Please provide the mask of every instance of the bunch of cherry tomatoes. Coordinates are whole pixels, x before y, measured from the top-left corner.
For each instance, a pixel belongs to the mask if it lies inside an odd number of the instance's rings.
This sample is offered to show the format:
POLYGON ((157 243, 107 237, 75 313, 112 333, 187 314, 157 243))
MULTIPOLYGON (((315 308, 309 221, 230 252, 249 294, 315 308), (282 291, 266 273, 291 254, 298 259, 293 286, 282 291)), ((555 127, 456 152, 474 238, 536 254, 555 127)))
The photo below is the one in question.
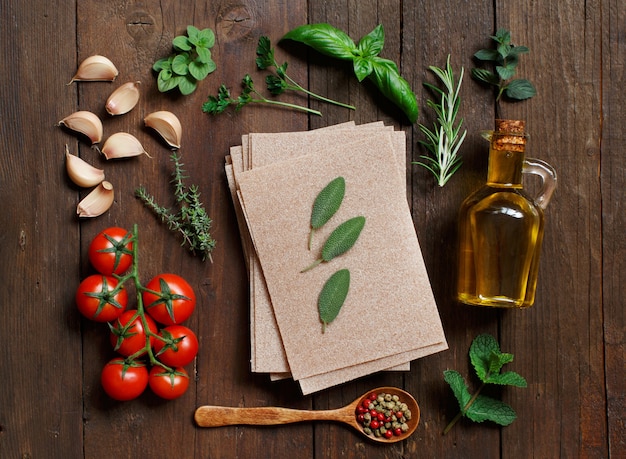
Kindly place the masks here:
POLYGON ((198 351, 198 340, 193 331, 181 324, 189 318, 195 309, 196 299, 193 289, 183 278, 175 274, 166 273, 157 275, 144 286, 140 282, 136 264, 137 236, 137 226, 131 232, 119 227, 106 228, 91 241, 88 255, 91 264, 98 273, 83 279, 76 292, 76 304, 81 314, 91 320, 108 324, 111 345, 118 355, 107 363, 102 370, 101 383, 106 393, 114 399, 122 401, 131 400, 142 394, 148 386, 158 396, 167 399, 175 399, 184 394, 189 386, 189 376, 184 367, 193 361, 198 351), (125 287, 127 282, 133 282, 137 298, 136 309, 129 309, 128 293, 125 287))

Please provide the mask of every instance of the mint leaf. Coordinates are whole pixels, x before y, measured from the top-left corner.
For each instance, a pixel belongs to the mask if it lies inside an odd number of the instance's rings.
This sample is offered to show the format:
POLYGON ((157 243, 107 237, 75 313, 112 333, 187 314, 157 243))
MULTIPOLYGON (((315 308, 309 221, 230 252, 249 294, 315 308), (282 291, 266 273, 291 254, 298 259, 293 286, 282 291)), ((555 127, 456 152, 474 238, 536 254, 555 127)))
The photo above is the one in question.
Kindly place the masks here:
POLYGON ((505 93, 507 97, 512 99, 521 100, 530 98, 536 95, 536 90, 534 86, 527 80, 523 79, 518 79, 510 81, 506 88, 505 93))
POLYGON ((444 373, 444 380, 448 383, 454 394, 454 395, 458 402, 460 410, 463 411, 465 407, 471 398, 471 395, 463 377, 461 374, 454 370, 445 370, 444 373))
POLYGON ((491 370, 492 354, 498 355, 500 352, 499 346, 494 337, 488 334, 484 334, 476 337, 473 341, 470 347, 469 354, 470 360, 476 372, 481 381, 485 382, 491 370))
POLYGON ((506 426, 512 423, 517 417, 515 411, 507 404, 501 401, 483 395, 479 395, 471 406, 466 410, 466 416, 470 419, 475 422, 491 421, 503 426, 506 426))
POLYGON ((527 387, 527 381, 522 376, 515 372, 509 371, 501 374, 491 375, 486 382, 491 383, 489 384, 507 385, 519 387, 527 387))

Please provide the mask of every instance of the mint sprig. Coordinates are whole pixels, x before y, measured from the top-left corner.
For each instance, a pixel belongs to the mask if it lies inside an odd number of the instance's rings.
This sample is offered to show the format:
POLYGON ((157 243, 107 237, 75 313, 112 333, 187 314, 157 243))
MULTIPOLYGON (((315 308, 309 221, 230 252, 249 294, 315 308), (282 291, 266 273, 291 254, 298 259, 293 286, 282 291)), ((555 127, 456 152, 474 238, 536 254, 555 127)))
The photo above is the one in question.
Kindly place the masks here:
POLYGON ((495 87, 496 91, 496 103, 498 103, 503 96, 513 101, 527 99, 532 97, 536 94, 536 90, 532 83, 526 79, 520 78, 514 78, 521 55, 530 52, 526 46, 516 46, 511 43, 511 35, 509 31, 505 29, 499 29, 492 38, 496 45, 496 49, 481 49, 473 55, 477 60, 492 65, 493 70, 481 68, 475 68, 471 70, 472 77, 480 83, 495 87))
POLYGON ((455 370, 444 370, 444 379, 449 385, 460 407, 460 411, 444 429, 443 434, 448 433, 460 418, 466 417, 475 422, 490 421, 506 427, 516 419, 516 413, 508 404, 490 397, 479 394, 487 384, 507 385, 518 387, 527 387, 527 381, 514 371, 500 372, 504 365, 513 361, 513 354, 502 353, 497 342, 494 337, 488 334, 484 334, 476 337, 470 346, 469 357, 476 374, 482 383, 475 393, 471 394, 463 376, 455 370))

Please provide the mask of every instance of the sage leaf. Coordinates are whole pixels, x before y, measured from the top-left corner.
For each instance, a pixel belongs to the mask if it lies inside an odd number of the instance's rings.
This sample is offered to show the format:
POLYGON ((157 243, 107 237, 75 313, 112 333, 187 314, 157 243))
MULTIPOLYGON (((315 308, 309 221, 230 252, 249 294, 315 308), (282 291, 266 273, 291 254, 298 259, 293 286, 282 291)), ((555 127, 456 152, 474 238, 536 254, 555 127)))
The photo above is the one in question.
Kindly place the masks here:
POLYGON ((326 241, 322 250, 322 260, 327 262, 349 250, 356 242, 365 224, 365 217, 359 216, 346 221, 337 227, 330 235, 326 241))
POLYGON ((322 332, 325 332, 326 325, 332 322, 337 316, 344 303, 348 293, 350 284, 350 273, 348 269, 341 269, 333 274, 326 282, 323 287, 318 298, 318 307, 320 319, 322 323, 322 332))
POLYGON ((309 251, 311 248, 314 231, 322 227, 338 210, 343 200, 345 193, 345 179, 339 176, 326 185, 320 192, 316 198, 313 205, 310 221, 311 228, 309 240, 309 251))

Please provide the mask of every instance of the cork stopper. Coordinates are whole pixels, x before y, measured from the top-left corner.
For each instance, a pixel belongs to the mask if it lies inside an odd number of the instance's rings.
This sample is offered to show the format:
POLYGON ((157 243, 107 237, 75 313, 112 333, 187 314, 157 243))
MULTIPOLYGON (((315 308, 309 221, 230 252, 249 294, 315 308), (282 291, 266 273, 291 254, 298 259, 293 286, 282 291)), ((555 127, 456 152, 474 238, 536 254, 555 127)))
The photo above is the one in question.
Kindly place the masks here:
POLYGON ((524 132, 525 126, 525 120, 518 120, 496 119, 495 122, 495 131, 492 140, 494 147, 498 150, 518 151, 523 152, 525 148, 526 140, 527 136, 524 132))

